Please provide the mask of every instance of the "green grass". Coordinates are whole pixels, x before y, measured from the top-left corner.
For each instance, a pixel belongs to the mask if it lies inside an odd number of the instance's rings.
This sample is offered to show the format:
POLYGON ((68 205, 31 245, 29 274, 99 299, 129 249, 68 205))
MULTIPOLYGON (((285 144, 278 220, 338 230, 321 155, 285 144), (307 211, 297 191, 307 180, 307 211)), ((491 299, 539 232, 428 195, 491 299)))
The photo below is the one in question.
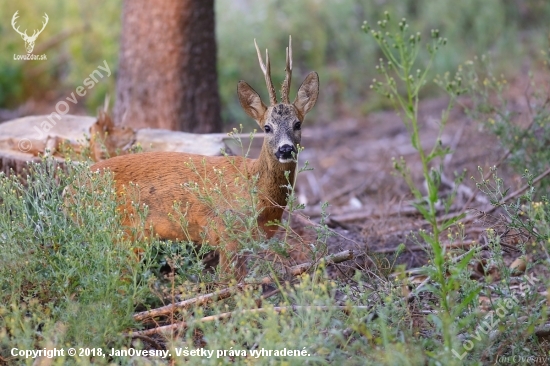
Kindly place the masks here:
POLYGON ((0 261, 1 315, 2 330, 0 340, 3 358, 10 357, 5 351, 14 347, 22 349, 33 349, 39 344, 45 347, 52 343, 60 346, 69 343, 76 346, 118 344, 124 341, 124 335, 120 330, 133 324, 131 316, 137 301, 143 299, 145 278, 137 260, 129 255, 131 243, 121 240, 122 232, 118 221, 110 183, 107 179, 96 177, 90 180, 95 187, 102 187, 93 196, 83 190, 75 193, 77 220, 88 225, 78 225, 64 212, 62 189, 70 177, 76 178, 84 166, 80 166, 68 176, 52 161, 45 161, 32 166, 24 187, 16 177, 0 176, 1 205, 1 233, 0 245, 3 254, 0 261))

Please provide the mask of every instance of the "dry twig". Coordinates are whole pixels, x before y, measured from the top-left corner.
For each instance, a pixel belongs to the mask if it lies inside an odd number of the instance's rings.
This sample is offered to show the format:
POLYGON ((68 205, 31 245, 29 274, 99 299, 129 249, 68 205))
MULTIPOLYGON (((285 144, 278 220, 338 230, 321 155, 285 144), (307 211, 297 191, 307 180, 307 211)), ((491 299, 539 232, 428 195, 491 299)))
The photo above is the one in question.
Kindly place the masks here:
MULTIPOLYGON (((217 292, 199 296, 194 298, 175 303, 158 308, 134 314, 134 320, 141 321, 151 318, 170 314, 175 311, 179 311, 195 306, 204 305, 216 301, 228 298, 248 288, 256 287, 260 284, 269 284, 273 282, 273 277, 265 277, 256 284, 245 284, 241 283, 235 286, 223 289, 217 292)), ((336 254, 325 256, 323 259, 327 264, 339 263, 353 258, 353 253, 350 249, 336 254)), ((293 276, 297 276, 305 272, 318 263, 307 262, 302 264, 291 267, 290 272, 293 276)))
MULTIPOLYGON (((519 196, 529 189, 530 185, 526 184, 519 189, 509 194, 505 197, 502 200, 498 205, 495 205, 485 212, 486 213, 491 213, 493 212, 499 207, 505 203, 519 196)), ((534 185, 547 176, 550 175, 550 168, 547 169, 547 170, 542 173, 533 180, 532 185, 534 185)))
POLYGON ((196 324, 197 323, 204 323, 219 320, 228 319, 237 314, 254 313, 264 313, 269 311, 273 311, 277 313, 281 313, 287 311, 291 311, 295 312, 300 309, 307 309, 324 311, 335 310, 341 310, 348 313, 353 309, 369 310, 373 307, 367 306, 298 306, 294 305, 292 306, 288 306, 268 308, 248 309, 240 311, 222 313, 217 315, 207 316, 192 322, 186 322, 184 321, 168 325, 141 331, 137 331, 129 333, 129 336, 134 337, 149 336, 155 334, 159 334, 184 329, 188 327, 190 323, 196 324))

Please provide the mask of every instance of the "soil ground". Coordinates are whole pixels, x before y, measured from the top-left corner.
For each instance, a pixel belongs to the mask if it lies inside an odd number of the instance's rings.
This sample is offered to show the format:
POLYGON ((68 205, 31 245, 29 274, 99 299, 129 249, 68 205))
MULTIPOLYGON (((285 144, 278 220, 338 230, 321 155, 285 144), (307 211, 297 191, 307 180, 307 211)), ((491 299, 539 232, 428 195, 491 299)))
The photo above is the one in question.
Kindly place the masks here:
MULTIPOLYGON (((363 118, 348 118, 324 124, 304 125, 302 140, 305 149, 300 155, 300 167, 307 160, 312 170, 300 173, 297 180, 296 189, 300 203, 306 203, 306 208, 299 213, 314 222, 319 222, 321 214, 321 203, 328 202, 328 225, 335 233, 329 240, 329 252, 333 253, 350 248, 362 258, 360 266, 373 261, 372 256, 392 257, 399 244, 404 243, 405 249, 396 262, 410 268, 422 266, 428 260, 423 245, 415 240, 411 234, 421 228, 429 228, 411 204, 412 196, 403 178, 395 172, 392 159, 402 157, 407 163, 417 186, 425 187, 418 152, 412 148, 409 134, 399 115, 394 111, 374 112, 363 118)), ((491 208, 487 198, 477 190, 473 177, 480 181, 479 167, 486 173, 501 160, 505 153, 492 133, 484 130, 480 124, 467 117, 462 107, 456 106, 452 112, 441 138, 442 145, 453 150, 442 163, 445 181, 440 190, 442 197, 450 193, 455 175, 464 173, 464 178, 455 201, 449 213, 458 213, 463 210, 479 217, 466 227, 463 242, 452 242, 453 247, 463 246, 467 248, 473 241, 481 242, 485 227, 493 226, 499 220, 478 214, 491 208)), ((425 151, 430 150, 437 139, 442 112, 447 106, 448 99, 440 98, 421 102, 419 117, 422 142, 425 151)), ((523 182, 504 164, 499 167, 498 173, 512 191, 518 188, 523 182)), ((261 145, 261 139, 255 139, 250 156, 257 156, 261 145)), ((302 218, 302 223, 294 224, 298 228, 307 225, 302 218)))

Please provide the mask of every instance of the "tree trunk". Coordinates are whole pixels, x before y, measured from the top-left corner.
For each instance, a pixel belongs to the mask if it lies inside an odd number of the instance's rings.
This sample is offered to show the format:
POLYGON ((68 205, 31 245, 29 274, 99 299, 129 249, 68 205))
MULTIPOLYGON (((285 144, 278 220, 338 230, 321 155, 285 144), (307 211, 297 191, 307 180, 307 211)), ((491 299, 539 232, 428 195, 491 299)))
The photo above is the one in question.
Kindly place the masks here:
POLYGON ((114 112, 115 124, 126 125, 136 128, 150 127, 201 133, 216 132, 221 131, 220 102, 217 81, 214 0, 125 0, 123 7, 123 21, 115 107, 114 112))

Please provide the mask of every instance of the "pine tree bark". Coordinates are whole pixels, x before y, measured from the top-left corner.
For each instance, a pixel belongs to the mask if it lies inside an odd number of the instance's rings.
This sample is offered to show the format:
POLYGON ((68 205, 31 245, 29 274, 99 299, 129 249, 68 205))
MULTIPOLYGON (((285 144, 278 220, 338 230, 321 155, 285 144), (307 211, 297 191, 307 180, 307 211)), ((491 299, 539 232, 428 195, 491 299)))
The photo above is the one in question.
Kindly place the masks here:
POLYGON ((221 131, 220 101, 217 81, 214 0, 124 0, 122 30, 114 118, 116 124, 138 128, 151 127, 200 133, 217 132, 221 131))

